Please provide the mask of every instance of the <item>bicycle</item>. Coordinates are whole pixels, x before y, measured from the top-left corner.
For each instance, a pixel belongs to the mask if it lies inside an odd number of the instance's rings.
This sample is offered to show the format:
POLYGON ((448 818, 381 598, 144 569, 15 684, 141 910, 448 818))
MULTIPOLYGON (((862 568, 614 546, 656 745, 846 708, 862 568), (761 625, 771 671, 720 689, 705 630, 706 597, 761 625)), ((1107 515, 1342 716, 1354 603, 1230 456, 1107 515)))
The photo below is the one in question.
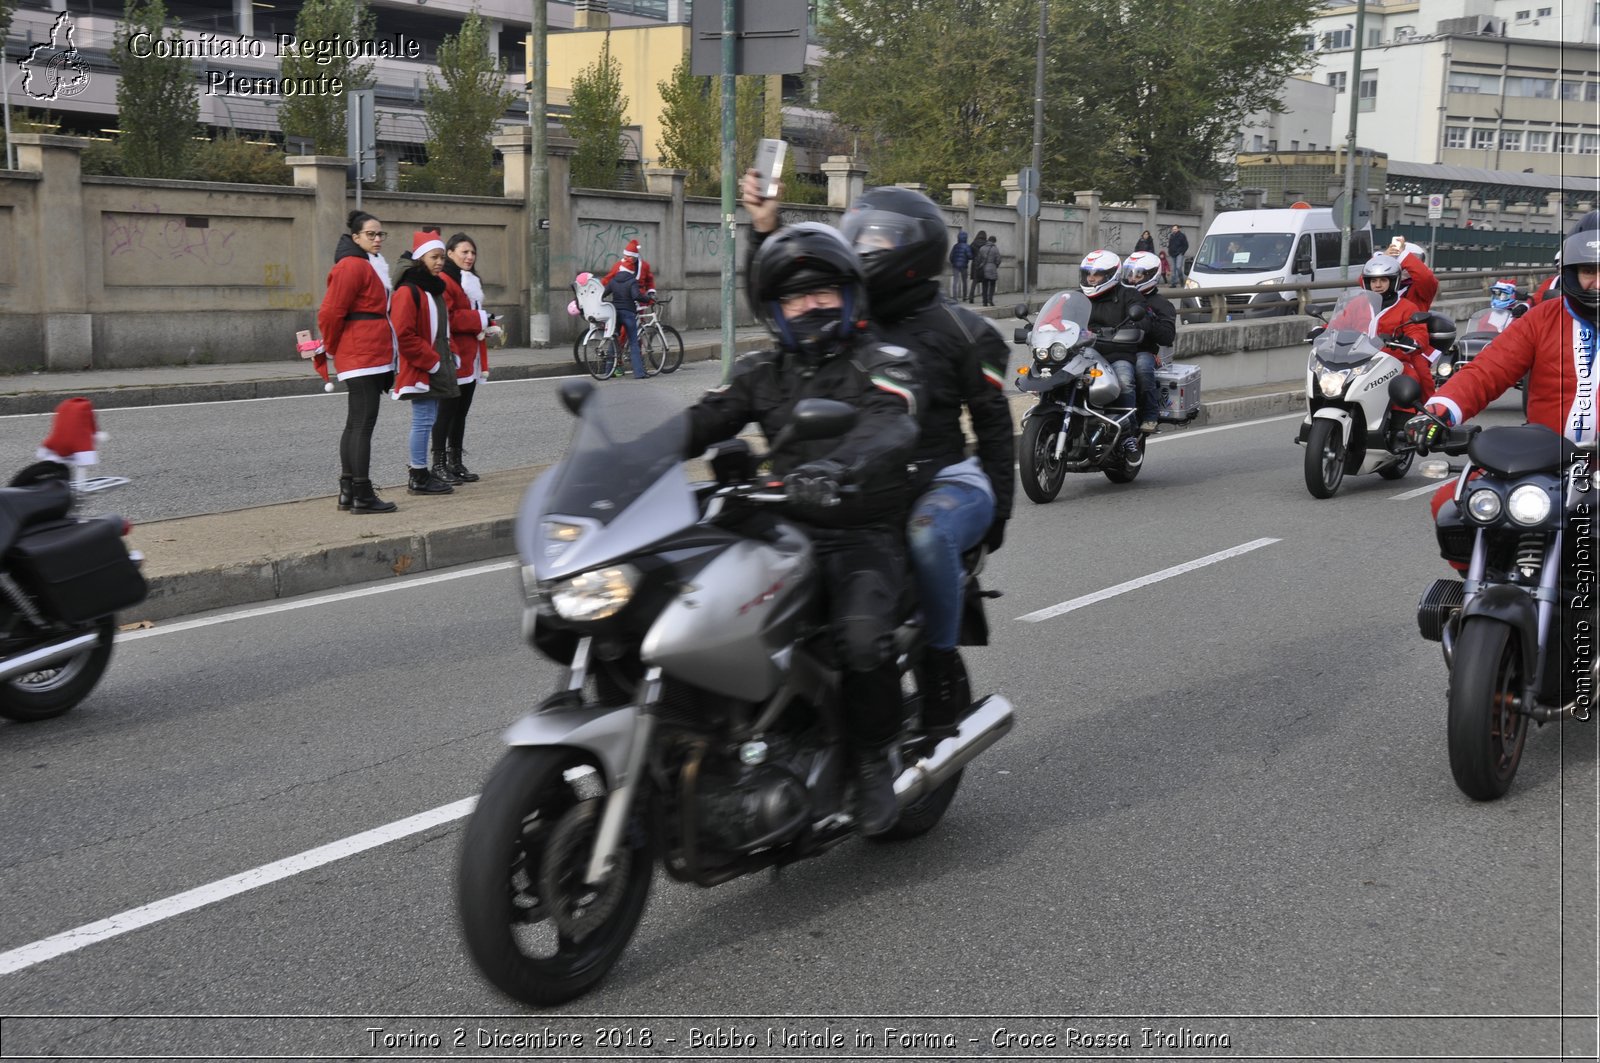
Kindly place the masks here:
POLYGON ((654 303, 647 307, 640 307, 637 317, 641 346, 647 375, 668 374, 677 370, 682 364, 684 347, 681 335, 676 329, 660 322, 665 305, 671 302, 672 296, 658 296, 654 303))

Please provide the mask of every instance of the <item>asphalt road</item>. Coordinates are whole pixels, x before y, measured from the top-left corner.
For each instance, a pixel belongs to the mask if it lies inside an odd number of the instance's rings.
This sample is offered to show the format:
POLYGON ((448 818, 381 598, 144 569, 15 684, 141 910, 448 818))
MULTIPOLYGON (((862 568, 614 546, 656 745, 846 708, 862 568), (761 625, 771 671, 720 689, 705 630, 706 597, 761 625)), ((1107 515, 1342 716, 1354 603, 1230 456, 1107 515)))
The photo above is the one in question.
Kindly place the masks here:
POLYGON ((458 940, 450 888, 464 809, 501 752, 497 734, 550 688, 555 671, 519 644, 513 569, 485 565, 275 611, 217 615, 134 633, 93 698, 61 721, 0 731, 0 1015, 202 1016, 3 1021, 4 1054, 565 1058, 628 1055, 814 1058, 1137 1055, 1147 1026, 1177 1038, 1142 1053, 1280 1058, 1594 1056, 1596 987, 1596 731, 1579 723, 1533 733, 1513 792, 1496 805, 1472 804, 1451 783, 1444 745, 1445 666, 1412 619, 1417 593, 1443 570, 1430 536, 1424 480, 1350 479, 1331 502, 1307 496, 1290 418, 1162 437, 1134 485, 1075 476, 1054 505, 1019 503, 1005 549, 991 561, 993 645, 966 653, 977 690, 1002 690, 1018 707, 1017 729, 972 765, 946 821, 923 840, 885 847, 852 841, 816 860, 704 891, 658 877, 644 921, 624 958, 595 993, 551 1014, 528 1015, 477 978, 458 940), (254 869, 441 807, 435 825, 281 878, 254 869), (130 911, 242 874, 240 891, 194 908, 155 909, 131 931, 94 939, 93 924, 130 911), (1248 545, 1249 549, 1034 623, 1023 615, 1248 545), (479 1029, 536 1036, 587 1034, 585 1048, 481 1047, 479 1029), (823 1039, 821 1049, 724 1044, 771 1028, 823 1039), (595 1030, 614 1026, 634 1038, 632 1051, 596 1048, 595 1030), (72 930, 79 948, 46 958, 28 947, 72 930), (898 1048, 885 1027, 918 1034, 936 1047, 898 1048))

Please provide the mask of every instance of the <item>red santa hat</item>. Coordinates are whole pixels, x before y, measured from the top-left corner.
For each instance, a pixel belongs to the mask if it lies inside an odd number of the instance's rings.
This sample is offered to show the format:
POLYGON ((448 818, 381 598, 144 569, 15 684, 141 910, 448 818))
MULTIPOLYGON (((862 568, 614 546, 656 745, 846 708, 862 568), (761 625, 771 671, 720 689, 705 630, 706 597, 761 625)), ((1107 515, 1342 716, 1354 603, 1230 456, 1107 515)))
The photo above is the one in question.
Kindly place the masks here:
POLYGON ((445 247, 437 232, 429 230, 414 232, 413 244, 411 255, 412 259, 419 262, 429 252, 433 250, 445 251, 445 247))
POLYGON ((296 344, 301 358, 313 360, 314 367, 324 380, 324 391, 331 392, 334 388, 329 371, 329 361, 322 341, 317 339, 309 339, 296 344))
POLYGON ((637 239, 632 239, 626 245, 622 253, 623 257, 637 259, 639 256, 639 247, 637 239))
POLYGON ((68 465, 85 466, 96 464, 98 460, 96 446, 109 438, 106 433, 98 431, 94 410, 90 400, 83 397, 75 397, 62 402, 56 409, 50 432, 35 454, 41 460, 54 460, 68 465))

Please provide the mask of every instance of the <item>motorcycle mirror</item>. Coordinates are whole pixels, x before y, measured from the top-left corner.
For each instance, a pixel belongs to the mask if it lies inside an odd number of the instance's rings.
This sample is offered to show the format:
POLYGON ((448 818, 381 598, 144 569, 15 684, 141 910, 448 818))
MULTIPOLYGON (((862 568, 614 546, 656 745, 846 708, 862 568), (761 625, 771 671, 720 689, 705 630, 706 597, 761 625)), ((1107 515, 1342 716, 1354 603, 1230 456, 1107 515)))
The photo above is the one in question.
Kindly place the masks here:
POLYGON ((1528 306, 1524 303, 1514 303, 1510 310, 1511 314, 1514 319, 1519 318, 1525 314, 1528 310, 1528 306))
POLYGON ((1430 317, 1430 313, 1426 311, 1419 311, 1411 315, 1409 319, 1409 323, 1418 324, 1427 323, 1430 317))
POLYGON ((1030 312, 1027 303, 1019 303, 1014 305, 1013 311, 1015 316, 1020 319, 1026 320, 1029 316, 1030 312))
POLYGON ((1326 331, 1326 326, 1316 326, 1309 330, 1305 337, 1306 341, 1313 341, 1326 331))
POLYGON ((579 415, 582 406, 594 389, 592 381, 586 380, 570 379, 563 382, 559 389, 560 398, 566 409, 575 416, 579 415))
POLYGON ((795 431, 795 437, 802 440, 810 440, 842 436, 852 428, 857 420, 858 412, 854 406, 836 400, 820 399, 803 399, 795 405, 791 424, 795 431))
POLYGON ((1148 310, 1144 303, 1136 303, 1127 310, 1127 320, 1135 322, 1141 321, 1147 316, 1148 310))
POLYGON ((1391 401, 1396 405, 1404 407, 1413 407, 1421 397, 1421 386, 1418 381, 1409 376, 1403 374, 1390 382, 1388 392, 1391 401))
POLYGON ((1013 343, 1025 345, 1029 342, 1029 334, 1030 330, 1028 326, 1022 326, 1015 329, 1013 333, 1013 343))

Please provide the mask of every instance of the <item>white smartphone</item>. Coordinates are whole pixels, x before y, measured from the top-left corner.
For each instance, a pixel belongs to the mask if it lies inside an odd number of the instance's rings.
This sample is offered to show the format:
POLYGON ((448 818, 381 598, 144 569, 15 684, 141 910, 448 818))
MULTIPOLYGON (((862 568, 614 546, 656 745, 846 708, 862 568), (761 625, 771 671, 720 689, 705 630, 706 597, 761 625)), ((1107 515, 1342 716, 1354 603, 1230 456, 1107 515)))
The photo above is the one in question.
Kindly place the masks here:
POLYGON ((762 138, 758 144, 752 168, 758 173, 763 198, 771 199, 777 197, 779 190, 779 181, 787 148, 786 142, 780 139, 762 138))

